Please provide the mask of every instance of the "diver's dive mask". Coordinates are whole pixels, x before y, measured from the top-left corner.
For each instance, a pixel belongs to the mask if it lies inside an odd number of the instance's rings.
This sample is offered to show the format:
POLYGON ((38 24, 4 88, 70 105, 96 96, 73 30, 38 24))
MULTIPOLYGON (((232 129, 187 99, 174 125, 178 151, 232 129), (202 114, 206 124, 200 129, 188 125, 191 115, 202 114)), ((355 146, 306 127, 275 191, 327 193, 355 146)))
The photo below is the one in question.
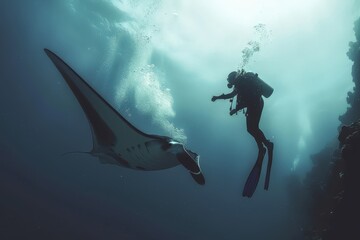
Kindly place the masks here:
POLYGON ((237 76, 237 72, 235 71, 234 71, 230 73, 229 74, 227 78, 228 83, 227 86, 228 88, 232 88, 234 85, 235 80, 237 76))
POLYGON ((236 80, 239 76, 241 76, 245 74, 245 70, 243 69, 242 68, 240 72, 240 70, 236 71, 233 71, 229 73, 227 79, 228 83, 227 86, 228 88, 232 88, 235 84, 236 80))

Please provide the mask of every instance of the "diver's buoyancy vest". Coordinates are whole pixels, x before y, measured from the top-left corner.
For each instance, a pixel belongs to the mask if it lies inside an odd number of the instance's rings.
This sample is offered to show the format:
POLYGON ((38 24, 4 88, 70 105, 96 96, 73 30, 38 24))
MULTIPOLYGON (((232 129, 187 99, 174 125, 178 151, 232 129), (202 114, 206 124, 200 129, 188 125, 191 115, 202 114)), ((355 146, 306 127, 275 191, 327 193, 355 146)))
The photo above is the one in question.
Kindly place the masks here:
POLYGON ((251 72, 247 72, 247 73, 241 75, 237 77, 235 85, 235 89, 236 87, 238 92, 237 101, 237 108, 241 109, 245 107, 252 102, 263 96, 267 98, 271 96, 274 90, 274 89, 257 76, 259 75, 251 72))
POLYGON ((258 74, 257 74, 250 72, 248 72, 244 74, 237 77, 235 85, 239 92, 245 94, 243 95, 252 94, 257 95, 261 95, 267 98, 271 96, 274 90, 273 88, 266 83, 260 78, 259 79, 258 74))

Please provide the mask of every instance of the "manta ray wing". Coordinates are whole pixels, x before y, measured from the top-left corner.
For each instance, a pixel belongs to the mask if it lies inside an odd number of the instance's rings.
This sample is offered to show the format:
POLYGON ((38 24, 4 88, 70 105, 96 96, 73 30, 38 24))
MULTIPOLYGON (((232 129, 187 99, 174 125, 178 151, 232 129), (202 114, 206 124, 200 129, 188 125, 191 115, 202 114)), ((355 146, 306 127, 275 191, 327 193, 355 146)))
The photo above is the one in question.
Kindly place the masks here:
POLYGON ((177 165, 182 164, 189 170, 199 172, 198 155, 191 151, 191 156, 181 143, 175 141, 169 137, 146 134, 135 127, 122 116, 101 96, 87 83, 68 65, 59 57, 48 49, 43 49, 59 71, 74 94, 84 111, 91 127, 93 138, 93 149, 91 153, 99 158, 104 162, 116 164, 135 169, 146 170, 156 170, 169 168, 177 165))

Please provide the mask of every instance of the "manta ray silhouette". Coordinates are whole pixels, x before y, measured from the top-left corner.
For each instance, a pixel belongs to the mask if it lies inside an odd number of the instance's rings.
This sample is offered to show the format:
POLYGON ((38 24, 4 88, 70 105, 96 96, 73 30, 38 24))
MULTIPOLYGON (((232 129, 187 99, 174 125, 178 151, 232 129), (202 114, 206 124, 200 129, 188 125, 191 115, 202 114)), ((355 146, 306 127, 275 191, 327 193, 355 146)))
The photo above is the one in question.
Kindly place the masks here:
POLYGON ((77 99, 81 106, 89 122, 91 128, 93 141, 93 148, 89 153, 99 158, 101 163, 112 164, 139 170, 157 170, 170 168, 181 164, 188 170, 195 181, 199 184, 204 185, 205 179, 201 171, 199 163, 199 155, 185 148, 183 144, 169 137, 146 134, 135 127, 118 112, 65 62, 53 52, 47 49, 43 49, 59 71, 77 99))

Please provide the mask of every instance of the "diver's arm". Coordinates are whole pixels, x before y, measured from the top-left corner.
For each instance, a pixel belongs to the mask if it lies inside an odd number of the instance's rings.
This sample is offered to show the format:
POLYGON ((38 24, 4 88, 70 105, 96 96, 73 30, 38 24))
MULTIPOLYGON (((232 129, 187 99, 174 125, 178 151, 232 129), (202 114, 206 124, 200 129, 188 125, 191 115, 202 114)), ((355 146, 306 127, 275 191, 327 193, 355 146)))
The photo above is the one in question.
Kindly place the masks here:
POLYGON ((211 100, 214 101, 218 99, 229 99, 235 97, 237 93, 238 92, 234 89, 231 93, 226 94, 222 94, 218 96, 213 96, 211 100))

